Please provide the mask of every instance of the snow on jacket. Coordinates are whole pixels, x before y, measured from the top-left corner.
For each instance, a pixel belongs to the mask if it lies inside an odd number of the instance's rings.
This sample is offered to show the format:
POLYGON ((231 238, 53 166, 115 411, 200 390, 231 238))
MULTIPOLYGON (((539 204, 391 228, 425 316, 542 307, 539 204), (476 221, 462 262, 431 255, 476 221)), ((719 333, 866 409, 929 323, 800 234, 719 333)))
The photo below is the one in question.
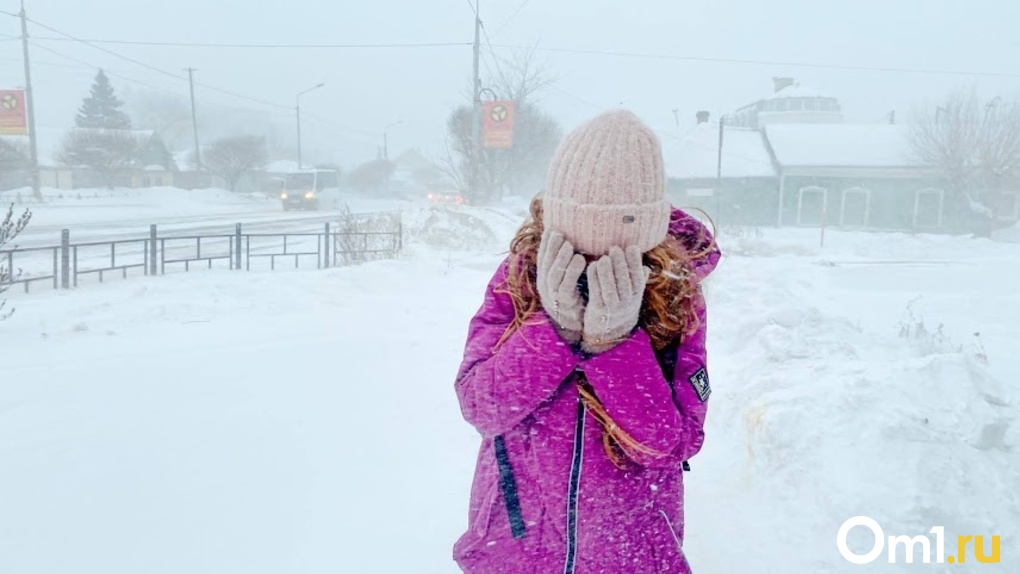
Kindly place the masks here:
MULTIPOLYGON (((709 389, 705 352, 706 315, 703 297, 696 302, 701 328, 683 340, 657 353, 644 329, 636 329, 629 339, 605 353, 588 357, 561 339, 546 313, 538 313, 501 345, 497 344, 515 315, 510 297, 503 291, 508 265, 505 260, 490 282, 482 306, 470 324, 464 359, 455 385, 463 415, 483 436, 471 493, 468 529, 455 544, 453 556, 463 571, 470 574, 615 574, 690 573, 683 551, 683 468, 702 447, 709 389), (578 371, 584 375, 616 424, 645 446, 667 456, 637 455, 626 472, 614 466, 603 449, 601 426, 582 405, 576 382, 578 371)), ((697 238, 712 238, 699 221, 674 208, 669 231, 694 251, 702 250, 697 238)), ((721 254, 715 249, 692 265, 696 280, 704 279, 715 267, 721 254)))

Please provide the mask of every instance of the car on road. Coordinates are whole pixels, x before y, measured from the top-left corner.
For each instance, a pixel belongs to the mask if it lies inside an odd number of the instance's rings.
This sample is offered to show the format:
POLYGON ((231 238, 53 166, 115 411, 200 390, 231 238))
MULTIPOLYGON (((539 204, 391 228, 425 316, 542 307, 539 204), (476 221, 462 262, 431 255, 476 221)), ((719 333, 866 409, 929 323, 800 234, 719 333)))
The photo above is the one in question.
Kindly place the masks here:
POLYGON ((335 170, 309 169, 294 171, 286 175, 280 197, 284 211, 297 210, 338 210, 341 206, 339 175, 335 170))
POLYGON ((432 191, 427 194, 427 198, 431 203, 446 204, 455 204, 462 205, 465 203, 465 199, 463 195, 454 191, 432 191))

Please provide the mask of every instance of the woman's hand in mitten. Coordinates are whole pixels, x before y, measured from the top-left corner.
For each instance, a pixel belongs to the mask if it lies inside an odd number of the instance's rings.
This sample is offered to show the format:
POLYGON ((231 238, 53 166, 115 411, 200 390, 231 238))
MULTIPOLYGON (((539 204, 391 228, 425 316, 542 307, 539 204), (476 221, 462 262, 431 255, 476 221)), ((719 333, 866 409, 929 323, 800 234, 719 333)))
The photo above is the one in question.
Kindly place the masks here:
POLYGON ((580 342, 583 325, 584 304, 578 289, 578 281, 586 266, 586 262, 583 256, 575 253, 573 246, 560 232, 546 232, 542 237, 538 253, 536 287, 542 304, 546 312, 557 326, 561 336, 570 343, 580 342))
POLYGON ((611 248, 610 252, 588 267, 589 301, 583 317, 583 350, 590 353, 600 353, 610 349, 628 337, 638 321, 645 289, 651 270, 642 265, 642 254, 638 246, 631 246, 625 251, 618 247, 611 248))

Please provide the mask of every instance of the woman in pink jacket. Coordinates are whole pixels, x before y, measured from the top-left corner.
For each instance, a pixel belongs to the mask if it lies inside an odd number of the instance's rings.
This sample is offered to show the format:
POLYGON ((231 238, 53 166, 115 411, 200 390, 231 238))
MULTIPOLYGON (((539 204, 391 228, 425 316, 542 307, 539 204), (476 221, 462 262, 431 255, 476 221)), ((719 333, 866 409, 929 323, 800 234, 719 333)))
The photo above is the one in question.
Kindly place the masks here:
POLYGON ((566 137, 552 163, 544 196, 533 201, 531 215, 512 243, 510 254, 490 281, 483 303, 470 325, 464 359, 455 384, 463 415, 483 436, 472 488, 468 528, 454 546, 454 559, 468 574, 638 574, 691 572, 683 553, 683 473, 704 442, 703 428, 710 391, 705 352, 706 314, 700 283, 717 265, 720 254, 707 228, 667 202, 660 142, 632 113, 620 111, 601 115, 566 137))

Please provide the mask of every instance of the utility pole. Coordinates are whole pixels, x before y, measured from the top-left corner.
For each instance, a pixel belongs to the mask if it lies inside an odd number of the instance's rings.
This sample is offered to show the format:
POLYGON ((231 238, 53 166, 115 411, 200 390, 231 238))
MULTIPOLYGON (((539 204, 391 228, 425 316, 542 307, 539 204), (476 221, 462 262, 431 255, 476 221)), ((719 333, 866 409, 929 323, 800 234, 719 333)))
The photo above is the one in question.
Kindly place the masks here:
POLYGON ((194 85, 194 72, 198 70, 189 67, 185 70, 188 72, 190 88, 191 105, 195 150, 195 167, 196 171, 202 171, 201 151, 198 128, 196 107, 194 85))
POLYGON ((296 107, 297 129, 297 158, 298 170, 303 169, 302 156, 302 140, 301 117, 300 94, 297 99, 296 107))
POLYGON ((472 98, 471 167, 469 196, 477 200, 479 196, 479 185, 481 145, 481 107, 480 94, 481 90, 480 67, 480 43, 482 23, 480 16, 480 0, 475 0, 475 29, 473 51, 473 89, 472 98))
POLYGON ((679 109, 675 108, 672 110, 675 117, 675 121, 677 130, 680 130, 679 109))
POLYGON ((298 169, 303 169, 302 146, 301 112, 301 107, 300 100, 303 95, 323 87, 325 83, 319 83, 318 85, 303 91, 297 94, 296 99, 297 138, 298 169))
POLYGON ((33 194, 36 199, 41 199, 40 178, 38 159, 38 146, 35 120, 34 91, 32 87, 31 72, 28 41, 27 17, 23 0, 22 0, 20 13, 24 67, 26 87, 26 100, 28 124, 31 170, 31 181, 33 194))
POLYGON ((717 165, 717 178, 715 194, 716 198, 716 222, 721 218, 721 206, 722 184, 722 167, 724 136, 724 131, 726 116, 720 116, 719 125, 718 150, 717 165))
POLYGON ((394 122, 384 127, 383 136, 384 136, 383 147, 382 159, 388 161, 389 159, 388 132, 390 129, 403 124, 405 120, 399 120, 401 121, 394 122))

